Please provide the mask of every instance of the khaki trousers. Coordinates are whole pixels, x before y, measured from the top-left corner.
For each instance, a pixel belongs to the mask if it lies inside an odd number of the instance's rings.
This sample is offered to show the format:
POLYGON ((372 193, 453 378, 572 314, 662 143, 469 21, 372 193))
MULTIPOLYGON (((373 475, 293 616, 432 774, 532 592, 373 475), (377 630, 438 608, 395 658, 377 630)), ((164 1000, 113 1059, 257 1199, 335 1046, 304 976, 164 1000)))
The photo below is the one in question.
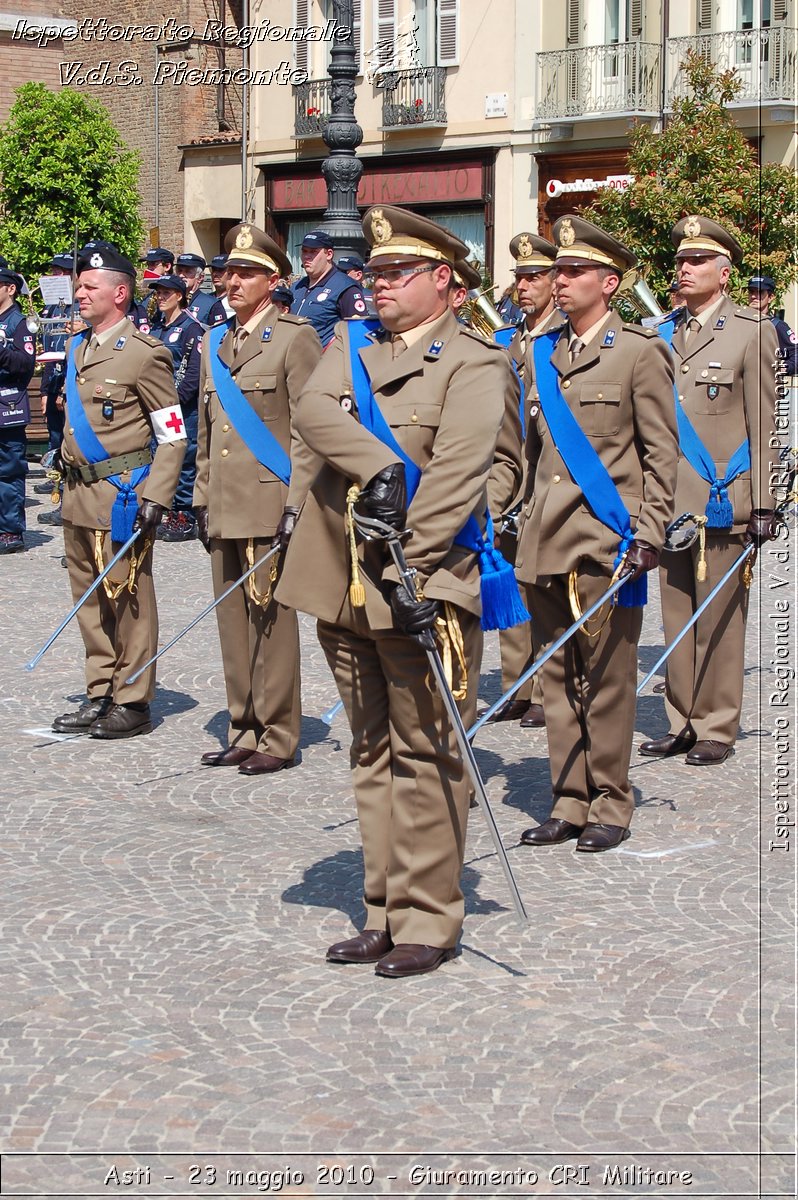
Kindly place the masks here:
MULTIPOLYGON (((111 696, 117 704, 148 703, 153 699, 155 691, 155 663, 133 685, 125 686, 124 681, 157 652, 158 618, 152 574, 152 544, 137 571, 135 593, 124 589, 116 600, 110 600, 101 584, 78 611, 77 618, 85 648, 86 693, 89 701, 111 696)), ((86 592, 99 574, 95 561, 95 530, 65 522, 63 529, 69 579, 74 603, 86 592)), ((111 583, 118 583, 127 578, 130 560, 128 555, 113 569, 111 583)), ((107 531, 103 543, 103 562, 106 566, 116 550, 107 531)), ((137 540, 131 549, 134 553, 140 548, 137 540)))
MULTIPOLYGON (((337 683, 353 733, 351 763, 364 858, 364 896, 367 929, 388 929, 395 944, 424 944, 442 948, 455 947, 463 922, 465 901, 460 887, 469 803, 470 783, 435 684, 431 682, 427 656, 415 639, 395 631, 373 632, 355 615, 352 628, 318 622, 319 639, 337 683)), ((470 662, 481 634, 478 618, 458 610, 466 651, 466 662, 470 662)))
MULTIPOLYGON (((229 745, 269 754, 282 759, 294 759, 299 743, 301 720, 299 641, 296 612, 271 599, 264 608, 251 599, 248 579, 216 608, 229 714, 229 745)), ((211 563, 214 593, 217 597, 247 569, 247 539, 211 539, 211 563)), ((270 585, 269 572, 274 560, 270 560, 256 571, 253 577, 258 593, 265 594, 270 585)), ((268 551, 272 538, 254 539, 253 553, 256 560, 268 551)))
MULTIPOLYGON (((598 636, 592 638, 580 630, 544 665, 541 671, 554 804, 551 815, 580 826, 594 822, 629 827, 634 805, 628 773, 636 709, 637 645, 642 625, 642 609, 615 606, 598 636)), ((551 576, 549 586, 528 585, 542 645, 549 645, 574 622, 568 599, 568 575, 551 576)), ((583 562, 578 569, 578 593, 583 612, 609 587, 610 577, 597 564, 583 562)), ((591 630, 599 628, 607 609, 589 622, 591 630)))
MULTIPOLYGON (((666 676, 666 709, 671 733, 693 732, 698 740, 714 740, 733 746, 737 738, 743 697, 745 634, 748 605, 748 590, 742 582, 743 568, 739 569, 668 658, 666 676)), ((663 554, 660 570, 662 608, 666 646, 671 643, 707 595, 745 548, 744 535, 716 535, 708 534, 706 548, 707 579, 699 583, 696 578, 698 543, 688 550, 663 554)))

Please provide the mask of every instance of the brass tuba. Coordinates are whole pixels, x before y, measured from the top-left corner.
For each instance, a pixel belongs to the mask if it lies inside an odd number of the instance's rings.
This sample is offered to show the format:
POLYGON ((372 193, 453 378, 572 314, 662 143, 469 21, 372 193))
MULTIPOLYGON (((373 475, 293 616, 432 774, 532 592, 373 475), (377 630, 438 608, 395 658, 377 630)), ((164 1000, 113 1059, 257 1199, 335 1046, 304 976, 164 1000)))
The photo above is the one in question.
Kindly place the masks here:
POLYGON ((495 331, 508 325, 496 308, 491 298, 493 289, 479 291, 473 289, 468 292, 468 297, 461 308, 460 315, 474 331, 492 342, 495 331))
POLYGON ((641 317, 663 318, 667 315, 660 305, 656 297, 647 284, 643 274, 638 268, 631 268, 623 277, 615 295, 624 301, 641 317))

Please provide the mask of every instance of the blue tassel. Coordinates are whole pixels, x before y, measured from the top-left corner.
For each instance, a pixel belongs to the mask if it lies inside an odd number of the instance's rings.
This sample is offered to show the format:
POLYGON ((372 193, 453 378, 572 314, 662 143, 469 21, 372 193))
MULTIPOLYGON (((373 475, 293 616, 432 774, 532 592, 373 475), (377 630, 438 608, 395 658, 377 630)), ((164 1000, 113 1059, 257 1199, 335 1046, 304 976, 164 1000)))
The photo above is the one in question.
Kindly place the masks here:
POLYGON ((111 539, 113 543, 123 544, 129 539, 133 531, 133 525, 138 509, 138 498, 134 489, 129 484, 117 489, 117 495, 111 511, 111 539))
POLYGON ((706 507, 705 512, 707 519, 707 527, 713 529, 729 529, 733 523, 733 509, 725 488, 716 484, 711 487, 709 500, 706 507))
POLYGON ((625 584, 617 594, 618 604, 622 607, 632 608, 645 606, 648 598, 647 576, 644 572, 639 579, 625 584))
POLYGON ((486 543, 479 554, 479 562, 482 611, 481 626, 484 631, 507 629, 530 620, 530 615, 522 602, 514 570, 498 551, 486 543))

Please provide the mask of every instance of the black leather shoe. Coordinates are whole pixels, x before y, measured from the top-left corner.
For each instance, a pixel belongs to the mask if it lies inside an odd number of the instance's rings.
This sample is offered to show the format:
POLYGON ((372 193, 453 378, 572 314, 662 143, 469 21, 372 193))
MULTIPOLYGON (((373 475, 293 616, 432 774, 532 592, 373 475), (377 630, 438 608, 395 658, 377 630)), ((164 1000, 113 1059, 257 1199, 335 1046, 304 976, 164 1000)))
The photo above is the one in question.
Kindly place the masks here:
POLYGON ((538 704, 530 704, 526 713, 522 718, 520 724, 522 728, 541 728, 545 727, 545 720, 543 706, 538 704))
POLYGON ((225 749, 203 753, 200 760, 202 766, 239 766, 252 756, 255 752, 251 750, 239 747, 230 747, 225 749))
POLYGON ((583 828, 559 818, 550 818, 540 825, 524 831, 521 835, 520 840, 522 844, 547 846, 559 844, 579 837, 583 828))
POLYGON ((690 750, 696 743, 696 737, 692 734, 675 735, 669 734, 661 738, 644 742, 639 746, 639 753, 644 756, 659 758, 664 758, 683 754, 690 750))
POLYGON ((511 697, 497 710, 487 723, 495 723, 516 721, 524 717, 530 706, 529 701, 511 697))
POLYGON ((600 852, 617 847, 631 836, 628 828, 596 823, 589 823, 582 832, 575 848, 577 851, 590 852, 600 852))
POLYGON ((89 737, 108 740, 127 738, 151 732, 152 728, 149 705, 124 705, 114 704, 107 715, 96 720, 89 728, 89 737))
POLYGON ((372 963, 377 962, 393 949, 393 944, 389 934, 386 930, 367 929, 354 937, 333 945, 329 947, 326 953, 327 962, 350 963, 372 963))
POLYGON ((52 728, 55 732, 68 733, 74 733, 87 730, 96 720, 107 715, 113 706, 113 700, 109 697, 85 702, 78 710, 66 713, 58 717, 53 721, 52 728))
POLYGON ((732 752, 732 746, 714 740, 701 740, 696 742, 693 748, 687 755, 685 761, 687 765, 718 765, 724 762, 732 752))
POLYGON ((239 774, 251 776, 268 773, 272 773, 292 767, 294 763, 294 759, 283 759, 269 754, 255 751, 251 753, 239 767, 239 774))
POLYGON ((379 960, 375 969, 377 975, 390 978, 403 978, 432 972, 455 955, 455 948, 442 948, 416 944, 400 944, 395 946, 391 952, 379 960))

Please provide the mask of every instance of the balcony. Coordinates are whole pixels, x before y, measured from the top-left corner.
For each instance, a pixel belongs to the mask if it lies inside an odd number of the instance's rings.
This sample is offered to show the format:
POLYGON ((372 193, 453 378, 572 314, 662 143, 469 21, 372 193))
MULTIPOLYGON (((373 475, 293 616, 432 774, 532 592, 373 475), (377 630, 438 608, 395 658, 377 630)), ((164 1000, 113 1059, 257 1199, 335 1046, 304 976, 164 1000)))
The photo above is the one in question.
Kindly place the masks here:
POLYGON ((332 81, 329 77, 324 79, 309 80, 303 84, 294 86, 293 91, 295 106, 294 139, 320 138, 329 118, 331 109, 330 91, 332 81))
POLYGON ((409 70, 399 71, 384 71, 380 75, 375 86, 383 89, 382 128, 389 131, 407 127, 445 127, 447 123, 445 104, 445 87, 446 69, 442 67, 418 67, 409 70))
POLYGON ((566 120, 575 117, 658 116, 660 104, 660 47, 656 44, 633 41, 538 53, 539 98, 535 116, 538 121, 566 120))
POLYGON ((669 103, 686 96, 686 82, 678 69, 688 50, 694 51, 723 70, 734 68, 744 87, 734 102, 738 105, 756 105, 769 102, 796 101, 796 73, 798 66, 796 30, 785 26, 668 39, 669 75, 669 103))

